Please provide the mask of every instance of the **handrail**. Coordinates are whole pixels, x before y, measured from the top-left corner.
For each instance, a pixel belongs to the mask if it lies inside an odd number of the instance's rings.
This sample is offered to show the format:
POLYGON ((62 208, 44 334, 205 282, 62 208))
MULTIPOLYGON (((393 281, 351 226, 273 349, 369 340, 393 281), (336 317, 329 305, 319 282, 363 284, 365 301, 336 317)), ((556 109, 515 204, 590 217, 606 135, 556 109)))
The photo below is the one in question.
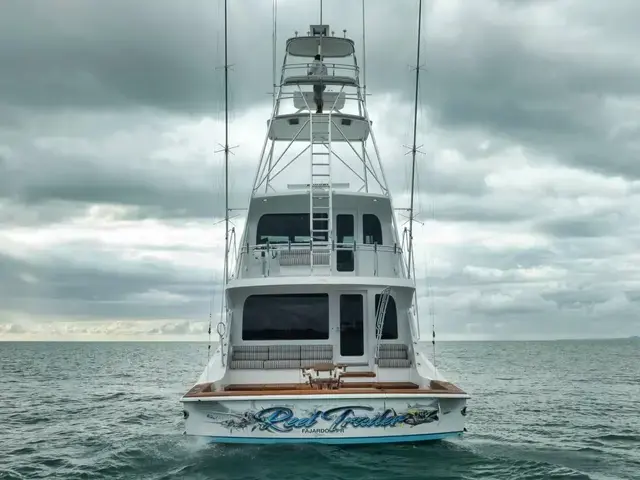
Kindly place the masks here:
MULTIPOLYGON (((294 99, 302 93, 311 93, 304 91, 302 92, 294 91, 290 93, 285 93, 281 94, 278 98, 279 101, 290 100, 294 99)), ((347 100, 361 101, 361 97, 357 93, 353 93, 342 91, 340 95, 347 100)), ((333 93, 338 93, 337 91, 333 93)), ((278 114, 281 115, 283 114, 278 114)), ((363 115, 358 115, 361 116, 363 115)))
POLYGON ((404 260, 403 250, 397 245, 383 245, 363 243, 341 243, 331 242, 329 251, 318 252, 312 249, 310 242, 303 242, 271 243, 267 242, 262 244, 244 244, 238 250, 237 268, 235 278, 249 278, 298 275, 336 273, 393 278, 406 278, 402 265, 404 260), (347 270, 340 267, 334 256, 338 252, 353 252, 351 268, 347 270), (313 259, 314 272, 310 269, 311 255, 313 259))
POLYGON ((379 358, 380 344, 384 326, 384 321, 385 319, 388 302, 389 297, 391 293, 391 287, 385 287, 380 294, 380 300, 377 306, 378 311, 377 312, 375 325, 376 339, 375 349, 374 356, 374 364, 377 366, 379 358))
MULTIPOLYGON (((341 76, 344 74, 348 74, 358 80, 361 68, 356 65, 336 63, 325 63, 327 70, 327 75, 324 77, 341 76)), ((308 75, 308 71, 312 64, 308 62, 306 63, 295 63, 287 64, 282 67, 282 76, 283 80, 288 76, 294 75, 296 74, 304 76, 308 75)))
MULTIPOLYGON (((240 248, 239 253, 246 253, 252 250, 285 250, 310 248, 310 242, 286 242, 278 243, 266 242, 261 244, 245 244, 240 248)), ((334 245, 335 246, 334 250, 338 249, 347 250, 363 250, 391 252, 399 254, 403 253, 402 249, 397 245, 380 245, 376 243, 361 243, 347 242, 341 243, 335 242, 334 245)))
MULTIPOLYGON (((327 69, 332 68, 338 68, 350 70, 357 72, 361 70, 357 65, 345 63, 327 62, 323 62, 327 69)), ((298 63, 288 63, 282 67, 284 71, 294 68, 300 68, 304 67, 309 69, 314 62, 300 62, 298 63)))

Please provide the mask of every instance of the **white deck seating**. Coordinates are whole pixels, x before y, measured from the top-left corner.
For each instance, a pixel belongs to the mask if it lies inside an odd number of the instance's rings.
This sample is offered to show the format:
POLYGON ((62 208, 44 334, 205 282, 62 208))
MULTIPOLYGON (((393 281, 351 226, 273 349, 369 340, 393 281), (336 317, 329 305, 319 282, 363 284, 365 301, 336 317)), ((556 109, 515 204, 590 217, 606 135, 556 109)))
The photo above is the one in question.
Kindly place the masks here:
POLYGON ((268 353, 268 346, 239 346, 237 347, 233 347, 233 352, 232 356, 233 360, 266 360, 269 358, 268 353))
MULTIPOLYGON (((339 111, 345 106, 345 96, 344 92, 323 92, 323 103, 324 107, 327 111, 331 109, 339 111)), ((316 105, 314 99, 314 92, 310 91, 311 92, 294 92, 293 100, 294 108, 301 110, 316 109, 316 105)))
POLYGON ((280 360, 268 360, 264 361, 263 369, 287 369, 300 368, 301 364, 300 360, 290 359, 284 359, 280 360))
POLYGON ((329 362, 333 360, 333 346, 329 344, 323 344, 321 345, 283 345, 261 346, 242 345, 234 346, 232 350, 232 358, 230 364, 230 369, 296 369, 302 367, 306 367, 320 363, 329 362))
POLYGON ((400 344, 382 343, 380 346, 378 362, 378 366, 381 368, 407 368, 411 366, 411 362, 408 356, 408 347, 404 344, 400 344))
MULTIPOLYGON (((302 367, 309 367, 319 363, 325 363, 333 361, 333 346, 329 344, 319 345, 282 345, 262 346, 240 345, 233 347, 230 369, 296 369, 302 367)), ((381 368, 408 368, 412 365, 408 355, 408 348, 406 344, 384 343, 380 345, 380 357, 377 364, 381 368)))

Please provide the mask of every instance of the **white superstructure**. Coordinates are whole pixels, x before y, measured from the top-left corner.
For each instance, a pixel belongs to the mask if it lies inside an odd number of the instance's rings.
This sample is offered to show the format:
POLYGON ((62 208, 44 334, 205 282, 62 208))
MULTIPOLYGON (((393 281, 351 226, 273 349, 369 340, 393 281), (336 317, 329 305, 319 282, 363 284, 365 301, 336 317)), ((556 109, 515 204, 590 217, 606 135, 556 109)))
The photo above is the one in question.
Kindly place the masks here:
POLYGON ((245 228, 226 282, 224 315, 217 329, 221 342, 195 386, 183 398, 186 433, 209 437, 216 442, 276 443, 283 442, 364 443, 428 440, 460 435, 464 429, 467 394, 441 377, 419 343, 419 327, 416 316, 415 289, 407 254, 411 237, 400 238, 391 199, 361 85, 353 40, 333 35, 328 25, 311 25, 307 36, 289 37, 277 92, 251 194, 245 228), (310 74, 309 67, 319 53, 328 75, 310 74), (318 91, 322 91, 322 114, 315 103, 318 91))

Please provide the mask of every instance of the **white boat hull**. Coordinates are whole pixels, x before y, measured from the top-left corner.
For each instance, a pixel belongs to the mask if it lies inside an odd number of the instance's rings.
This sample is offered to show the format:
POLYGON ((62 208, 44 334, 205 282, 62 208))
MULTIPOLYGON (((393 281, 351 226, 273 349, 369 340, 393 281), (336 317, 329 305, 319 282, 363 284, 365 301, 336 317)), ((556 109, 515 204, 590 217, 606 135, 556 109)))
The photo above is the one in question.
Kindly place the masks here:
POLYGON ((250 399, 201 399, 184 402, 186 434, 204 437, 215 443, 246 443, 251 444, 300 443, 352 444, 417 442, 461 436, 464 430, 466 411, 466 398, 444 398, 420 396, 408 396, 380 398, 355 398, 351 396, 336 398, 298 398, 266 398, 254 397, 250 399))

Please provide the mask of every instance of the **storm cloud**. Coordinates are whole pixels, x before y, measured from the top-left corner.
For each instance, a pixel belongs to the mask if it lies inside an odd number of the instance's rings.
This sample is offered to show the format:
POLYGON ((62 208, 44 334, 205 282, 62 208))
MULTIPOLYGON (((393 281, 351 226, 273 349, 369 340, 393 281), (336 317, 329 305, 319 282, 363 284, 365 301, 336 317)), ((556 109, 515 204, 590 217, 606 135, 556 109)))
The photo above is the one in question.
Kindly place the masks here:
MULTIPOLYGON (((212 296, 219 296, 224 214, 223 173, 223 1, 7 2, 0 21, 0 338, 93 336, 205 337, 212 296)), ((422 330, 430 329, 429 307, 437 313, 438 338, 510 338, 633 335, 640 331, 640 62, 638 57, 640 5, 637 1, 559 0, 520 1, 502 0, 424 0, 419 114, 418 223, 415 235, 422 330)), ((366 79, 369 109, 396 207, 408 206, 413 89, 418 0, 366 0, 366 79)), ((245 208, 271 108, 272 72, 272 1, 229 2, 230 121, 231 167, 230 206, 245 208)), ((319 2, 277 0, 279 67, 285 39, 319 21, 319 2)), ((362 54, 361 2, 324 0, 323 19, 340 36, 345 28, 362 54)), ((232 223, 242 230, 242 209, 232 223)))

